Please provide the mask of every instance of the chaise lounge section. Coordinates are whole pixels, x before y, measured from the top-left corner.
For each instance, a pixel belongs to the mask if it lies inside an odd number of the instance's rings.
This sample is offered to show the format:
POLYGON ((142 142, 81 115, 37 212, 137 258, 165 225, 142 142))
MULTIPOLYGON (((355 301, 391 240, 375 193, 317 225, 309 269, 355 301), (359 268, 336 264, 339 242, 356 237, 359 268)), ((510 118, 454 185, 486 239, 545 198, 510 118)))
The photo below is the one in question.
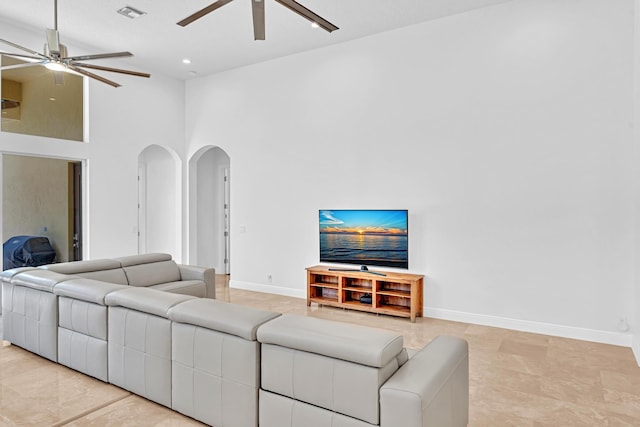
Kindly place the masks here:
POLYGON ((260 427, 369 427, 374 424, 383 427, 451 427, 466 426, 468 421, 468 349, 466 341, 452 337, 439 337, 409 359, 401 335, 386 331, 314 318, 284 315, 259 327, 258 339, 262 344, 262 377, 259 403, 260 427))

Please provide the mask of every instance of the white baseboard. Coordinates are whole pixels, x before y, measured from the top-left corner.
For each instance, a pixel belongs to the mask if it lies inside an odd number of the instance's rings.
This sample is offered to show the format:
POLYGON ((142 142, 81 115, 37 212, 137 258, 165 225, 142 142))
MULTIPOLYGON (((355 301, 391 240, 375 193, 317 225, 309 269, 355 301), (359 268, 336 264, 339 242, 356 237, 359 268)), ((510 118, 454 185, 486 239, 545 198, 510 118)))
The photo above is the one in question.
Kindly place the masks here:
MULTIPOLYGON (((581 340, 621 346, 628 347, 632 347, 632 336, 627 333, 623 333, 595 330, 583 328, 561 325, 515 319, 486 315, 434 308, 426 308, 424 315, 430 317, 441 319, 501 328, 547 335, 581 340)), ((636 358, 640 353, 636 351, 636 358)))
POLYGON ((273 294, 292 297, 299 298, 306 300, 306 289, 295 289, 270 285, 259 284, 255 283, 232 280, 229 280, 229 288, 234 288, 253 291, 273 294))
POLYGON ((637 362, 640 367, 640 336, 634 336, 632 344, 632 349, 637 362))
MULTIPOLYGON (((515 319, 436 308, 425 307, 423 316, 440 319, 520 331, 594 342, 629 347, 633 349, 636 359, 640 363, 640 338, 634 342, 632 334, 597 330, 538 322, 515 319)), ((306 289, 295 289, 277 286, 230 280, 229 287, 234 288, 299 298, 306 300, 306 289)))

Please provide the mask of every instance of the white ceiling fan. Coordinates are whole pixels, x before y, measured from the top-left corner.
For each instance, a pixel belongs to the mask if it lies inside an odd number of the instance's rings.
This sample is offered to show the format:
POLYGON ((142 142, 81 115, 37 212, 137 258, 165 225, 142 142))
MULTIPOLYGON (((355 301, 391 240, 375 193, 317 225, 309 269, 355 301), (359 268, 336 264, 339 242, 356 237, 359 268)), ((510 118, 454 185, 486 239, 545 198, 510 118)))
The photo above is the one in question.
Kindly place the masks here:
POLYGON ((5 55, 29 62, 1 67, 0 71, 31 66, 44 66, 54 71, 55 84, 63 84, 63 72, 72 72, 92 78, 117 88, 122 85, 86 70, 90 69, 124 74, 149 78, 151 74, 134 71, 89 64, 80 61, 133 56, 130 52, 121 52, 73 56, 68 56, 66 45, 60 44, 57 20, 57 0, 54 0, 54 29, 46 29, 46 40, 43 53, 38 52, 6 40, 0 38, 1 43, 30 54, 30 55, 0 51, 0 55, 5 55))
MULTIPOLYGON (((293 0, 275 0, 280 4, 329 32, 337 30, 340 28, 293 0)), ((252 9, 254 32, 254 40, 265 40, 265 23, 264 0, 251 0, 252 4, 252 9)), ((234 0, 217 0, 217 1, 178 22, 177 24, 184 27, 198 19, 229 3, 234 0)))

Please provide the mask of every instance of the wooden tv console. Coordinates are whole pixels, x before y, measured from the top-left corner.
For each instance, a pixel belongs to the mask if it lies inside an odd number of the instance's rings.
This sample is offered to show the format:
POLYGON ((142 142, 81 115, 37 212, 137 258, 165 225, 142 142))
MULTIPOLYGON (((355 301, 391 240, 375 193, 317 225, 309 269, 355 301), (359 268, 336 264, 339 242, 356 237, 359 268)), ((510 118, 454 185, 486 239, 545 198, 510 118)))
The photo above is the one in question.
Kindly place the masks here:
POLYGON ((410 318, 411 322, 415 322, 416 317, 422 317, 423 307, 423 284, 424 276, 414 274, 374 271, 385 274, 385 276, 377 275, 360 271, 333 271, 327 266, 307 267, 307 306, 314 302, 318 304, 376 313, 410 318))

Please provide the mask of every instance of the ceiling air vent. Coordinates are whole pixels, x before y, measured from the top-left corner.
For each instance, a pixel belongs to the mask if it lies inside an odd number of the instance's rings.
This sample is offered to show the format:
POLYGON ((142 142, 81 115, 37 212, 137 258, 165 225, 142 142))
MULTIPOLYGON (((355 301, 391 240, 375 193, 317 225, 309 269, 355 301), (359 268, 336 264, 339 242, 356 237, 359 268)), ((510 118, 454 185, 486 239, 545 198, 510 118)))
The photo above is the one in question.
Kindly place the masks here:
POLYGON ((146 12, 141 11, 134 8, 130 6, 125 6, 116 12, 131 19, 135 19, 140 17, 146 14, 146 12))

